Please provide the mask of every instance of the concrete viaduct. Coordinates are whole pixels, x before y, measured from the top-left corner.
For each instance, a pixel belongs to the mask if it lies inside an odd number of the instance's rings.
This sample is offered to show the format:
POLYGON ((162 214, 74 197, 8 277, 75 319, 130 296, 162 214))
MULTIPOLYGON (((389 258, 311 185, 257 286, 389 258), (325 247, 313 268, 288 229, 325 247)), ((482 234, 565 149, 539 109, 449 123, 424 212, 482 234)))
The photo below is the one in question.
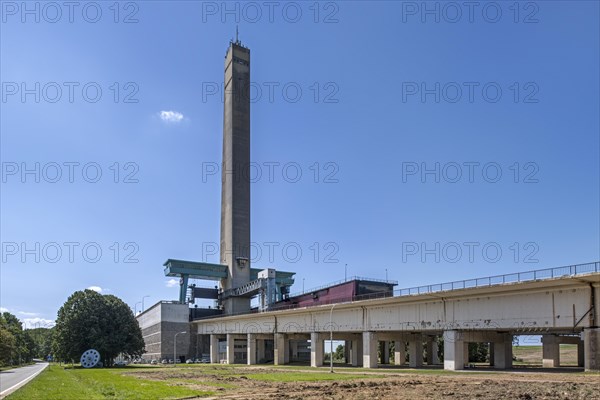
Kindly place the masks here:
POLYGON ((352 365, 373 368, 389 362, 389 344, 395 342, 394 365, 405 365, 407 348, 410 367, 438 364, 437 338, 443 337, 443 367, 448 370, 462 370, 467 362, 468 342, 490 342, 490 363, 496 369, 512 368, 512 343, 514 335, 542 335, 544 367, 560 367, 559 348, 560 343, 578 344, 578 365, 592 371, 600 370, 600 271, 598 262, 585 265, 589 268, 581 272, 558 269, 534 271, 531 279, 519 279, 515 282, 506 283, 506 276, 487 278, 488 282, 462 281, 460 285, 429 287, 417 288, 415 292, 403 292, 393 297, 360 300, 310 307, 205 319, 194 321, 192 325, 199 335, 210 335, 210 357, 212 363, 222 362, 255 364, 264 358, 265 348, 272 347, 272 358, 277 366, 297 359, 298 343, 310 341, 305 347, 310 353, 310 362, 313 367, 323 366, 324 358, 324 342, 332 335, 334 340, 345 340, 346 362, 352 365), (242 362, 237 356, 241 348, 243 352, 242 362), (543 278, 534 276, 537 271, 543 278))

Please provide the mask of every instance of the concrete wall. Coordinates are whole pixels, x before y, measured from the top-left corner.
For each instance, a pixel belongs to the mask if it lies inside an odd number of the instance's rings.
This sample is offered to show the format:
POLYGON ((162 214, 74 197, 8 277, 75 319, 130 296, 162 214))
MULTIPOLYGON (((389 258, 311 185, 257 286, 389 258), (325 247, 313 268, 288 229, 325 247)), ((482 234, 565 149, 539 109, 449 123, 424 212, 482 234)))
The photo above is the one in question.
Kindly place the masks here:
POLYGON ((196 336, 192 330, 193 329, 189 322, 189 309, 187 304, 160 302, 151 307, 143 313, 136 317, 141 329, 146 348, 146 353, 141 357, 147 360, 152 360, 173 359, 175 355, 174 352, 174 337, 176 333, 185 331, 188 334, 179 334, 177 337, 177 355, 188 358, 195 355, 195 342, 191 344, 191 337, 196 341, 196 336))
MULTIPOLYGON (((503 285, 498 287, 457 290, 440 294, 407 296, 340 304, 334 307, 332 323, 335 331, 344 332, 385 331, 418 332, 440 332, 452 329, 471 330, 507 330, 514 334, 542 332, 566 332, 580 331, 590 323, 590 318, 584 318, 577 327, 573 327, 591 307, 591 290, 589 284, 580 279, 561 278, 549 281, 503 285)), ((325 332, 330 331, 330 317, 331 305, 205 320, 194 323, 200 334, 222 333, 325 332)))
MULTIPOLYGON (((234 347, 234 339, 255 338, 250 342, 263 334, 273 338, 275 345, 274 364, 279 365, 289 363, 292 340, 304 340, 310 335, 311 366, 323 366, 323 344, 332 330, 334 340, 344 340, 352 343, 353 353, 350 357, 353 365, 361 364, 366 368, 376 368, 380 362, 389 363, 388 356, 379 361, 377 350, 381 341, 387 347, 392 340, 402 349, 393 356, 401 364, 405 357, 404 346, 408 342, 409 366, 420 367, 424 364, 423 349, 427 349, 427 363, 433 365, 438 363, 437 357, 433 357, 435 336, 444 336, 444 368, 451 370, 463 369, 468 362, 468 343, 489 343, 494 350, 490 360, 495 369, 512 368, 512 335, 525 334, 544 335, 544 366, 560 366, 557 340, 565 343, 571 341, 578 343, 579 365, 590 371, 600 370, 600 330, 593 325, 595 320, 592 305, 598 286, 600 273, 583 277, 557 279, 451 291, 429 295, 419 295, 353 302, 299 309, 233 316, 193 322, 199 334, 211 337, 211 348, 216 349, 218 338, 226 337, 229 349, 234 347)), ((234 351, 228 351, 226 362, 235 363, 234 351)), ((249 363, 255 363, 255 356, 249 363)), ((210 359, 218 360, 216 355, 210 359)))

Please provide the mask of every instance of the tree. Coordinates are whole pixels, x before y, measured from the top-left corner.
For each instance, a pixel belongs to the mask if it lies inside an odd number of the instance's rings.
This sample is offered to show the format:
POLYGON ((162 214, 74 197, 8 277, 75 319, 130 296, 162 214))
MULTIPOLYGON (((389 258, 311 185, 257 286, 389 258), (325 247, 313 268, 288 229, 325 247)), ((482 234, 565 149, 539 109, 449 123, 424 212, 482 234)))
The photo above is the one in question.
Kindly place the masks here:
POLYGON ((140 328, 130 308, 121 300, 115 296, 109 295, 102 295, 94 291, 88 289, 73 293, 59 310, 53 340, 53 351, 56 359, 63 361, 78 360, 83 352, 89 349, 95 349, 100 353, 104 366, 112 366, 114 358, 121 353, 130 356, 140 356, 144 351, 144 344, 140 328))
POLYGON ((54 330, 53 328, 34 328, 25 331, 29 333, 34 343, 34 352, 33 356, 37 358, 46 359, 47 356, 51 354, 52 350, 51 346, 52 344, 52 337, 54 330))
POLYGON ((479 342, 475 343, 472 342, 468 343, 469 356, 469 360, 465 360, 465 362, 485 362, 489 360, 488 357, 489 344, 487 343, 479 342))
POLYGON ((341 344, 337 346, 334 355, 334 360, 336 360, 340 361, 345 359, 345 350, 344 345, 341 345, 341 344))
POLYGON ((3 314, 0 314, 0 367, 3 366, 11 365, 13 360, 17 354, 17 346, 16 339, 12 332, 8 329, 8 325, 5 319, 3 314))
POLYGON ((10 354, 9 364, 15 365, 19 365, 23 362, 30 361, 28 345, 30 345, 23 331, 22 323, 20 321, 16 316, 8 312, 4 312, 2 315, 2 326, 11 334, 14 339, 14 346, 10 354))

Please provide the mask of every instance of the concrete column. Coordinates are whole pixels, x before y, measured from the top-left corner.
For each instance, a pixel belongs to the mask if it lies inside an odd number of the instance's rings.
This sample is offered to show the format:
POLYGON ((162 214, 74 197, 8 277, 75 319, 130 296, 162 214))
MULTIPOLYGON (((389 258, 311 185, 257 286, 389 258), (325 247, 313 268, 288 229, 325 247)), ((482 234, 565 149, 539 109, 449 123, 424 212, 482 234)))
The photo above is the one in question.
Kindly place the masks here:
POLYGON ((432 365, 432 359, 433 345, 433 341, 431 337, 427 337, 425 344, 426 361, 428 365, 432 365))
POLYGON ((489 364, 490 366, 494 366, 495 364, 495 358, 494 347, 494 343, 489 343, 489 349, 488 347, 489 355, 489 364))
POLYGON ((247 363, 248 365, 252 365, 257 364, 257 360, 256 357, 257 351, 256 347, 257 343, 256 334, 248 333, 247 336, 247 363))
POLYGON ((584 359, 585 360, 584 342, 583 340, 579 340, 577 344, 577 361, 578 367, 584 367, 585 365, 584 359))
POLYGON ((463 349, 463 359, 464 365, 468 365, 469 363, 469 342, 464 342, 463 349))
POLYGON ((235 360, 234 341, 234 335, 230 334, 227 334, 226 343, 227 364, 234 364, 235 360))
POLYGON ((493 367, 500 369, 508 369, 512 368, 512 335, 506 334, 502 342, 494 342, 492 348, 493 346, 494 358, 494 362, 493 367))
POLYGON ((382 341, 380 346, 381 356, 381 364, 389 364, 389 341, 385 340, 387 341, 382 341))
POLYGON ((558 337, 553 335, 544 335, 542 338, 543 350, 542 348, 543 356, 543 368, 555 368, 560 366, 560 341, 558 337))
POLYGON ((351 344, 350 353, 350 362, 352 366, 356 366, 360 365, 359 362, 359 340, 353 340, 349 342, 351 344))
POLYGON ((298 359, 298 341, 296 340, 292 340, 294 341, 290 341, 289 345, 291 350, 291 357, 292 359, 297 361, 298 359))
POLYGON ((288 342, 285 337, 285 334, 279 333, 274 333, 274 365, 281 365, 285 364, 286 342, 288 342))
POLYGON ((600 328, 588 328, 584 330, 584 366, 586 371, 593 371, 595 372, 600 371, 600 328))
POLYGON ((403 341, 395 341, 395 350, 394 357, 395 365, 397 366, 401 366, 405 365, 406 355, 405 342, 403 341))
POLYGON ((357 364, 359 365, 363 365, 364 364, 363 355, 363 338, 361 337, 355 341, 356 345, 357 360, 357 364))
POLYGON ((422 367, 423 365, 423 343, 421 335, 413 335, 414 337, 409 342, 409 365, 411 368, 422 367))
POLYGON ((219 340, 217 335, 210 334, 210 362, 213 363, 219 363, 219 358, 218 354, 219 348, 219 340))
POLYGON ((431 357, 432 358, 428 359, 428 363, 430 363, 430 365, 436 365, 440 364, 438 354, 439 347, 436 336, 434 337, 432 341, 431 348, 431 357))
POLYGON ((318 367, 323 366, 324 354, 324 338, 323 334, 315 332, 311 332, 311 367, 318 367))
POLYGON ((263 363, 265 359, 265 340, 263 339, 257 339, 256 343, 257 355, 256 354, 257 359, 257 363, 263 363))
POLYGON ((289 364, 290 360, 290 342, 284 335, 284 364, 289 364))
POLYGON ((377 361, 378 357, 377 352, 378 348, 376 335, 372 332, 363 332, 363 368, 377 368, 377 361))
POLYGON ((345 340, 344 343, 344 361, 347 365, 348 364, 351 362, 351 353, 350 355, 351 349, 350 350, 351 345, 351 341, 345 340))
POLYGON ((460 370, 464 368, 464 349, 465 345, 462 339, 462 334, 458 331, 444 331, 444 370, 460 370))

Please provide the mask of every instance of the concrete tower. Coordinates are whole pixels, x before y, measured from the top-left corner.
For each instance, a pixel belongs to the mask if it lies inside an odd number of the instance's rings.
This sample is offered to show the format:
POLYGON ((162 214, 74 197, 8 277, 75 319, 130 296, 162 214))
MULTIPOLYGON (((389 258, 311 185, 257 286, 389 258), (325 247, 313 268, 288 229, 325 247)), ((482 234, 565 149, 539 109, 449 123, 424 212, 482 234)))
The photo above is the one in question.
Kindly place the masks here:
MULTIPOLYGON (((236 41, 230 43, 225 59, 224 84, 224 107, 221 216, 220 256, 222 264, 228 266, 229 277, 221 281, 221 286, 225 290, 239 287, 250 281, 250 178, 249 174, 250 152, 250 50, 242 45, 236 36, 236 41)), ((250 311, 250 298, 237 297, 226 299, 223 304, 225 314, 250 311)))

